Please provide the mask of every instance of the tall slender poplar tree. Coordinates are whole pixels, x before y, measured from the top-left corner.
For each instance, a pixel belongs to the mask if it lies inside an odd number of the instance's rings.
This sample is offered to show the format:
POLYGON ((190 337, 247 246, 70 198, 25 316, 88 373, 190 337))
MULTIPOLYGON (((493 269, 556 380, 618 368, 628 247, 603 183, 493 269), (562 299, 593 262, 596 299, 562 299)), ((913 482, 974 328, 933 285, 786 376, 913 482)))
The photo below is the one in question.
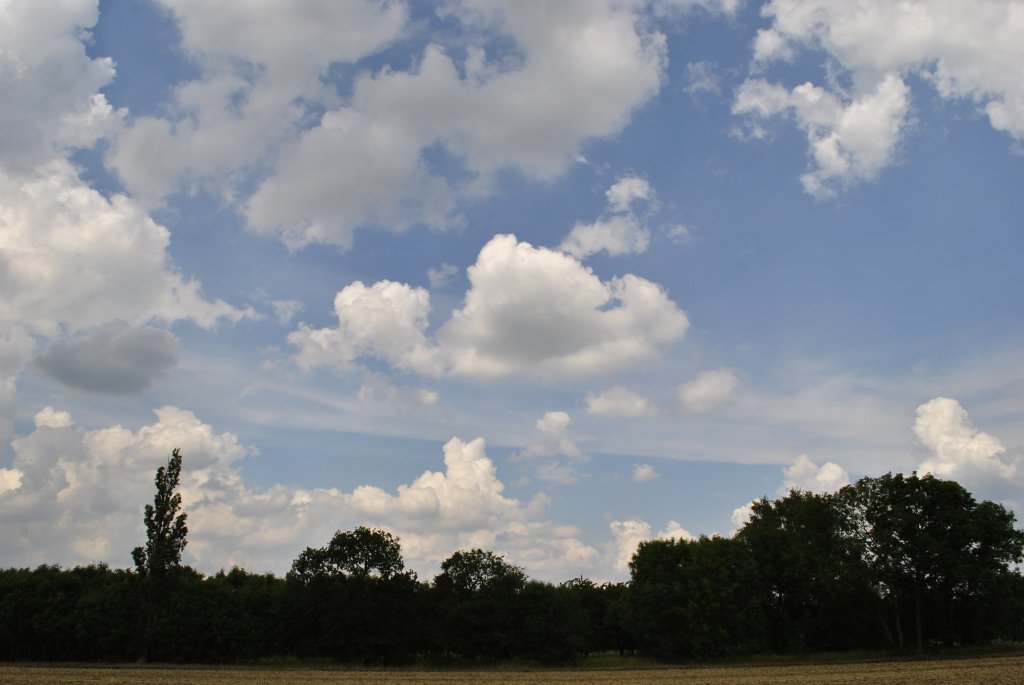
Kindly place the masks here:
POLYGON ((182 459, 179 448, 174 448, 167 464, 158 468, 155 479, 156 493, 153 505, 145 505, 144 520, 147 531, 147 541, 145 547, 140 546, 133 549, 132 556, 139 574, 146 576, 161 576, 170 568, 179 566, 182 552, 187 543, 187 513, 179 513, 181 505, 181 495, 176 491, 179 484, 182 459))

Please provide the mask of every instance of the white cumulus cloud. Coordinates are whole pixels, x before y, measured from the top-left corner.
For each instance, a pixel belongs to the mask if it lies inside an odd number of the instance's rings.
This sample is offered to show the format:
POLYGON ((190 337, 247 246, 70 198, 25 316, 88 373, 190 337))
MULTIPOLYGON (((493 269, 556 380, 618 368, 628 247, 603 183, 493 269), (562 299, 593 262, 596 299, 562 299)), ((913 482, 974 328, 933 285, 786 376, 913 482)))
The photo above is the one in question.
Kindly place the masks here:
POLYGON ((642 483, 657 479, 660 476, 652 464, 634 464, 631 477, 634 482, 642 483))
POLYGON ((628 123, 634 110, 658 94, 665 74, 666 40, 645 17, 646 5, 607 0, 585 3, 546 3, 543 8, 510 1, 481 3, 467 0, 436 8, 442 19, 461 23, 461 37, 453 47, 430 41, 411 67, 391 65, 356 75, 350 97, 340 98, 325 76, 331 65, 351 65, 418 30, 404 2, 290 3, 269 8, 251 3, 167 2, 181 30, 183 48, 201 70, 201 77, 180 85, 165 117, 137 117, 116 141, 107 159, 130 191, 148 204, 185 185, 215 187, 240 208, 253 230, 276 235, 293 247, 319 242, 349 247, 354 230, 367 225, 400 229, 419 223, 443 228, 459 221, 457 202, 463 191, 431 166, 425 152, 440 145, 473 179, 467 192, 478 193, 497 170, 512 167, 542 181, 556 177, 572 164, 585 140, 614 135, 628 123), (508 44, 516 57, 484 50, 496 37, 508 44), (250 194, 250 179, 262 179, 250 194))
POLYGON ((0 171, 18 174, 29 171, 71 147, 91 147, 99 138, 117 131, 123 113, 114 111, 99 90, 115 77, 114 63, 108 58, 88 58, 82 39, 99 18, 96 0, 59 0, 47 5, 45 12, 31 2, 7 2, 0 6, 0 90, 0 171))
POLYGON ((29 566, 41 563, 78 564, 105 561, 121 567, 130 564, 130 549, 145 540, 141 508, 153 499, 152 475, 176 446, 184 455, 180 490, 190 530, 183 560, 206 572, 234 565, 283 573, 304 546, 325 544, 335 530, 364 525, 384 527, 400 536, 408 565, 432 574, 455 549, 481 545, 505 554, 545 578, 556 579, 594 567, 601 559, 597 550, 580 541, 578 528, 543 520, 549 501, 542 493, 527 503, 509 497, 481 438, 466 442, 454 437, 443 446, 444 466, 441 471, 428 471, 392 492, 367 484, 346 492, 327 486, 309 489, 280 485, 258 488, 246 485, 238 461, 256 453, 231 433, 219 433, 188 410, 168 406, 157 409, 154 422, 134 428, 120 426, 92 429, 76 426, 69 413, 47 407, 36 414, 34 430, 12 442, 14 457, 11 467, 0 469, 0 519, 12 524, 11 533, 0 538, 0 555, 10 563, 29 566))
POLYGON ((648 522, 640 520, 631 519, 623 521, 614 521, 609 524, 609 528, 612 534, 614 543, 614 568, 620 572, 628 570, 629 563, 635 553, 640 542, 651 539, 651 528, 648 522))
POLYGON ((849 2, 842 0, 772 0, 761 9, 772 25, 760 31, 753 45, 756 66, 794 58, 801 50, 816 49, 824 52, 831 71, 849 79, 848 93, 833 83, 827 88, 809 83, 790 89, 758 79, 749 80, 739 91, 733 111, 764 116, 790 112, 808 137, 814 168, 802 178, 807 191, 822 197, 856 181, 871 178, 891 162, 907 126, 910 99, 909 76, 930 84, 942 98, 967 101, 987 116, 992 126, 1018 140, 1024 139, 1024 82, 1019 71, 1024 58, 1024 11, 1016 0, 984 0, 970 4, 952 0, 909 0, 897 3, 880 0, 849 2))
POLYGON ((211 327, 220 320, 237 320, 249 314, 218 300, 204 299, 198 281, 184 277, 172 264, 167 253, 170 237, 167 229, 155 222, 131 199, 118 195, 107 198, 83 184, 68 162, 55 161, 24 177, 11 177, 0 172, 0 284, 5 295, 0 301, 0 325, 19 325, 37 335, 54 336, 62 325, 73 332, 120 319, 137 326, 154 320, 168 322, 188 319, 203 327, 211 327))
POLYGON ((289 342, 300 350, 295 360, 303 370, 321 366, 335 367, 343 371, 351 369, 357 357, 366 356, 384 360, 396 368, 434 376, 440 374, 442 366, 439 350, 425 336, 430 305, 428 291, 392 281, 381 281, 369 287, 357 281, 340 290, 335 297, 334 308, 339 323, 336 328, 314 329, 304 324, 288 336, 289 342))
POLYGON ((611 256, 641 253, 647 250, 650 238, 650 231, 632 214, 617 214, 600 218, 594 222, 587 224, 579 223, 575 225, 559 248, 580 259, 604 250, 611 256))
MULTIPOLYGON (((103 327, 119 320, 132 327, 189 320, 208 330, 221 321, 236 321, 253 313, 204 296, 199 282, 182 274, 168 256, 170 236, 166 228, 152 220, 133 200, 119 194, 106 197, 80 181, 75 168, 66 160, 55 158, 16 175, 0 169, 0 293, 0 443, 5 445, 10 431, 16 381, 24 370, 39 337, 52 340, 86 331, 85 338, 57 343, 45 357, 62 380, 86 381, 84 374, 97 372, 84 357, 99 360, 103 327)), ((118 368, 116 375, 124 381, 126 372, 135 376, 126 388, 137 391, 177 354, 168 334, 156 333, 161 339, 163 352, 145 359, 104 359, 118 368)), ((96 377, 86 385, 114 389, 105 379, 96 377)))
POLYGON ((1022 458, 1011 458, 999 439, 976 428, 963 408, 955 399, 939 397, 917 407, 914 433, 921 445, 928 449, 931 455, 921 463, 918 469, 921 473, 931 473, 938 477, 957 480, 973 486, 993 481, 1014 479, 1021 472, 1022 458))
POLYGON ((572 256, 519 241, 512 235, 498 235, 485 245, 468 274, 471 285, 463 304, 437 334, 451 362, 453 375, 486 378, 516 375, 540 379, 563 378, 582 378, 613 373, 658 356, 660 349, 682 338, 689 324, 687 317, 658 285, 630 273, 604 283, 572 256))
POLYGON ((819 466, 812 461, 805 455, 799 455, 793 462, 783 470, 784 480, 778 491, 779 496, 784 496, 794 489, 819 494, 832 493, 849 484, 849 475, 841 466, 833 462, 827 462, 819 466))
POLYGON ((566 237, 559 249, 581 259, 603 250, 613 256, 634 253, 641 253, 647 250, 651 233, 634 210, 634 204, 641 201, 648 202, 653 201, 654 193, 646 179, 634 175, 620 178, 606 193, 608 204, 607 213, 592 223, 577 223, 566 237))
POLYGON ((342 4, 326 1, 264 5, 235 1, 211 4, 188 0, 165 3, 181 30, 182 48, 202 71, 200 78, 179 84, 165 117, 139 117, 132 122, 110 151, 107 160, 133 195, 152 203, 184 184, 202 184, 220 188, 232 197, 248 172, 276 159, 295 139, 312 106, 334 105, 336 97, 320 79, 332 63, 351 63, 386 46, 400 36, 408 23, 405 3, 350 2, 342 4))
POLYGON ((430 299, 427 290, 385 280, 369 286, 358 281, 340 290, 334 300, 339 326, 319 329, 303 324, 289 336, 289 342, 299 350, 295 360, 301 368, 332 367, 345 371, 353 368, 360 356, 383 360, 395 368, 429 376, 449 375, 482 379, 516 376, 543 380, 588 377, 611 374, 659 356, 663 348, 683 337, 689 325, 687 316, 658 285, 630 273, 603 283, 592 271, 567 254, 518 241, 513 235, 498 235, 488 242, 467 272, 471 286, 462 304, 431 340, 427 334, 430 299))
POLYGON ((484 441, 480 438, 467 443, 455 438, 444 445, 445 472, 426 472, 410 484, 400 486, 396 496, 372 486, 360 486, 352 492, 352 505, 356 511, 367 515, 406 518, 417 520, 429 519, 432 525, 445 529, 496 527, 509 518, 518 518, 520 505, 517 501, 503 496, 504 486, 498 478, 494 463, 486 457, 484 441))
POLYGON ((807 135, 812 169, 801 177, 805 191, 819 197, 828 197, 852 183, 873 179, 884 168, 892 163, 905 125, 910 103, 910 90, 896 74, 886 74, 875 87, 850 97, 834 93, 808 82, 789 90, 759 79, 748 80, 739 88, 733 108, 734 113, 761 119, 781 114, 791 115, 807 135))

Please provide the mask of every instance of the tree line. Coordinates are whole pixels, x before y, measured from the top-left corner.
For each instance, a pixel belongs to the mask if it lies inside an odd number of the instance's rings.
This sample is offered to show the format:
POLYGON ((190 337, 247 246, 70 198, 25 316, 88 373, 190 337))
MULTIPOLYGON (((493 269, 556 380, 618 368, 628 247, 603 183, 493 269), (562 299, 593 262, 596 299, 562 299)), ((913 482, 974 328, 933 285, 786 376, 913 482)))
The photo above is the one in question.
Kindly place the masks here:
POLYGON ((748 654, 884 649, 902 652, 1024 638, 1024 579, 1020 572, 1024 539, 1011 511, 991 501, 978 502, 958 483, 933 477, 893 474, 863 479, 830 495, 793 491, 782 497, 754 502, 750 519, 734 536, 645 541, 631 559, 629 582, 598 584, 582 577, 555 584, 530 579, 523 570, 490 550, 456 550, 428 582, 405 567, 399 539, 387 531, 363 527, 336 533, 324 547, 303 549, 284 578, 234 569, 206 576, 180 563, 189 530, 177 490, 182 458, 177 449, 157 472, 155 502, 144 509, 148 542, 133 551, 135 570, 114 569, 102 564, 66 570, 54 565, 0 571, 0 661, 135 661, 233 663, 271 659, 322 660, 369 664, 496 662, 516 660, 559 665, 602 652, 637 653, 668 662, 748 654))

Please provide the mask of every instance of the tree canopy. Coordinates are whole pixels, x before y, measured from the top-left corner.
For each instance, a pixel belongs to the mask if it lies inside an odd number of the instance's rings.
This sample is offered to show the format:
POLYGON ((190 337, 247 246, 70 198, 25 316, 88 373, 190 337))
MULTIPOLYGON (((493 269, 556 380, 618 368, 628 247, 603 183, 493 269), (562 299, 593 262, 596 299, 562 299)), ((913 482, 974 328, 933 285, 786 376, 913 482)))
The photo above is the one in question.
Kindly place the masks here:
POLYGON ((314 578, 340 576, 358 578, 379 578, 385 581, 404 572, 404 563, 398 538, 384 530, 361 526, 352 531, 337 531, 328 544, 320 548, 307 547, 294 561, 289 576, 302 582, 307 582, 314 578))
POLYGON ((1024 578, 1019 571, 1024 541, 1013 514, 998 503, 977 501, 958 483, 929 476, 891 474, 863 479, 831 495, 800 492, 754 502, 751 519, 732 537, 643 541, 631 559, 629 582, 597 584, 581 576, 559 584, 535 581, 497 552, 478 548, 457 551, 440 563, 438 575, 425 583, 405 568, 400 540, 387 531, 365 527, 336 532, 326 545, 300 551, 285 579, 236 568, 207 577, 180 563, 187 530, 178 492, 182 455, 175 449, 166 465, 157 470, 155 503, 145 508, 148 544, 135 550, 137 572, 94 566, 64 570, 56 566, 0 570, 0 660, 136 661, 232 662, 271 658, 324 659, 365 664, 506 662, 513 659, 545 664, 569 663, 602 651, 634 652, 666 661, 714 658, 728 655, 888 648, 895 652, 1024 638, 1024 578))
POLYGON ((859 548, 879 598, 891 608, 885 623, 898 647, 903 648, 905 625, 913 625, 913 643, 919 652, 928 638, 951 644, 964 640, 964 631, 973 629, 965 610, 990 596, 1013 564, 1021 562, 1024 534, 1014 527, 1015 516, 1001 505, 987 501, 979 503, 958 482, 914 474, 908 476, 888 474, 875 478, 864 478, 840 491, 835 500, 848 524, 847 529, 859 548))
POLYGON ((494 594, 516 593, 522 589, 526 581, 526 576, 522 569, 507 562, 504 558, 489 551, 478 548, 466 551, 457 551, 441 563, 441 573, 435 578, 435 584, 440 588, 461 595, 477 593, 494 594))

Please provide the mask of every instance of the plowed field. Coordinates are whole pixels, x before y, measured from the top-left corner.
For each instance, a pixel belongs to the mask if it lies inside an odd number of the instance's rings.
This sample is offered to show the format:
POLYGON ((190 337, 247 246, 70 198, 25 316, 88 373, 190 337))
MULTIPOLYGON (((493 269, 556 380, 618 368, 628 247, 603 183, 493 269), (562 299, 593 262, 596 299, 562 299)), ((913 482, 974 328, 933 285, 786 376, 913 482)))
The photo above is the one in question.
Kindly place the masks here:
POLYGON ((591 683, 602 685, 620 685, 640 683, 706 685, 783 685, 798 684, 873 685, 883 683, 952 685, 956 684, 1017 685, 1024 682, 1024 655, 966 659, 878 662, 821 665, 749 666, 715 666, 626 670, 498 670, 476 671, 350 670, 281 669, 132 666, 83 667, 28 665, 24 666, 0 665, 0 683, 11 685, 301 685, 349 683, 421 685, 480 683, 486 685, 523 683, 533 685, 591 683))

